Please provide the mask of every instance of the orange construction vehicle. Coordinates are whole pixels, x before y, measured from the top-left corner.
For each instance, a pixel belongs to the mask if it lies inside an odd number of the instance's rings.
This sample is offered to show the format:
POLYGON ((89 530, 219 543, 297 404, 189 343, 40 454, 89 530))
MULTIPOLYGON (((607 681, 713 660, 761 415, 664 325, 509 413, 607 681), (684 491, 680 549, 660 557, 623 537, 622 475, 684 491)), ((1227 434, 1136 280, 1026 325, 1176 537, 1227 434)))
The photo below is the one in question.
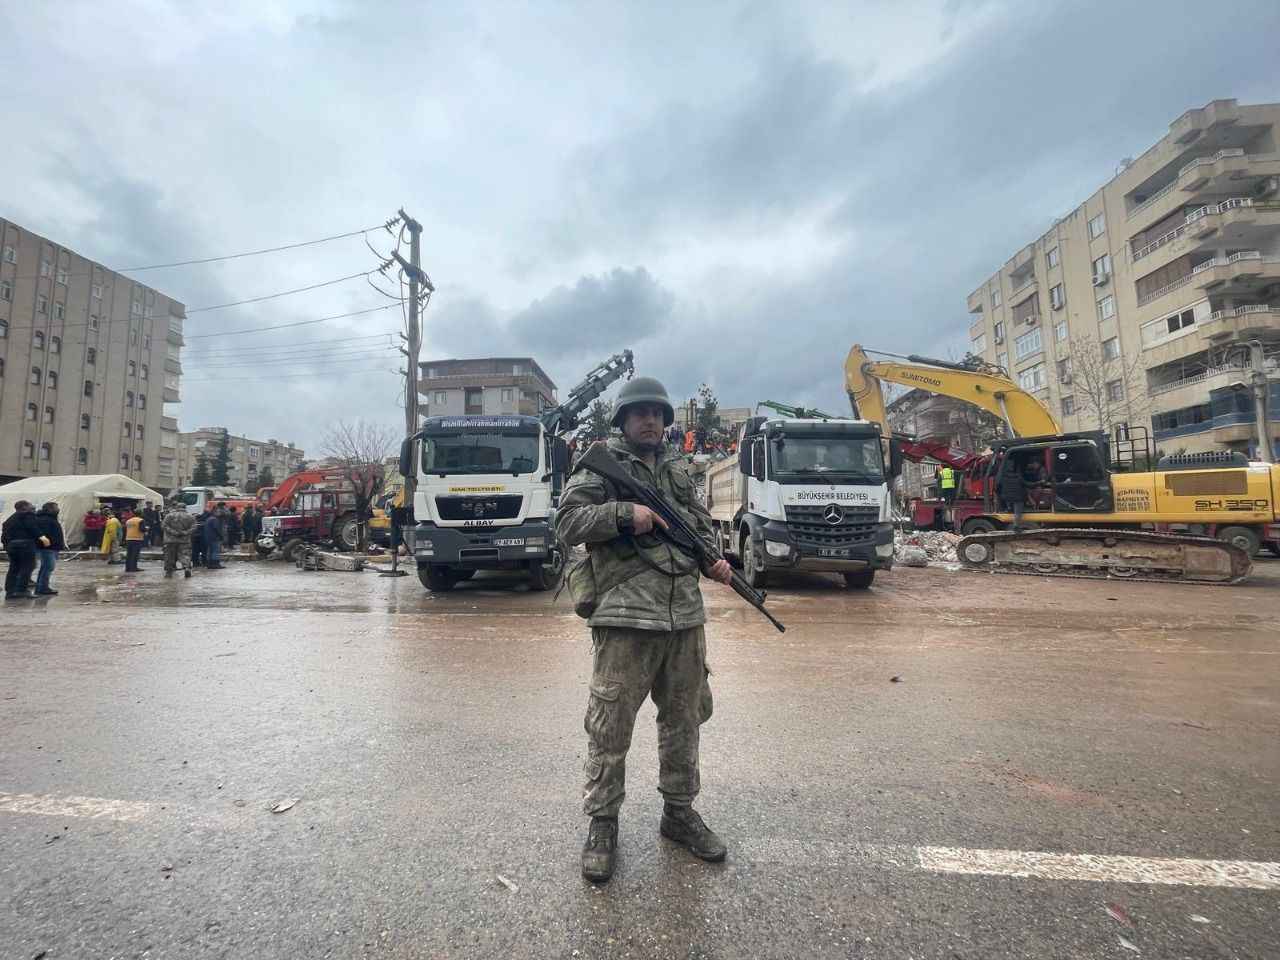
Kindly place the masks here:
POLYGON ((265 514, 262 532, 256 545, 259 554, 269 555, 279 548, 288 560, 292 560, 298 548, 304 543, 331 542, 340 550, 354 550, 360 542, 360 525, 370 518, 360 516, 360 502, 371 503, 382 485, 384 475, 380 464, 352 468, 334 467, 299 471, 286 478, 279 486, 259 489, 257 504, 265 514))

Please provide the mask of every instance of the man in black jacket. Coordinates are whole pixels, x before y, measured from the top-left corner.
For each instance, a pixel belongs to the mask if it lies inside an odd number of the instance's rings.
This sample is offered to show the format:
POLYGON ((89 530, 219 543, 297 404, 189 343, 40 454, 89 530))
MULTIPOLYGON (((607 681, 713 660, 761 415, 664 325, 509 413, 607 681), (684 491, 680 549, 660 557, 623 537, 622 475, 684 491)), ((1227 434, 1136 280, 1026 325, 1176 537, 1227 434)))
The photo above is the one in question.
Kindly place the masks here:
POLYGON ((59 552, 66 549, 64 533, 58 518, 59 508, 58 503, 50 501, 45 503, 35 515, 42 536, 48 541, 48 545, 38 545, 36 551, 39 564, 35 592, 36 596, 54 596, 59 592, 50 587, 50 579, 57 562, 59 552))
POLYGON ((46 545, 34 512, 33 506, 29 501, 19 500, 14 505, 14 513, 5 520, 0 531, 0 541, 8 554, 9 562, 5 583, 6 600, 32 598, 30 577, 35 565, 37 547, 46 545))

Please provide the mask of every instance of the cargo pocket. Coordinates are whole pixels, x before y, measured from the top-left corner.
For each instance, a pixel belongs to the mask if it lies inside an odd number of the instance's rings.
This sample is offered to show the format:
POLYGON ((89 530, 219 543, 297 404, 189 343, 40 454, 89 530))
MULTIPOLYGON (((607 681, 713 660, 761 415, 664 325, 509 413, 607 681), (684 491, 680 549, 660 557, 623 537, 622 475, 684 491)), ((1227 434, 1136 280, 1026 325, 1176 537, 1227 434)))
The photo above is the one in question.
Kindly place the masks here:
POLYGON ((588 783, 593 783, 600 778, 603 767, 601 761, 595 758, 589 757, 584 766, 584 771, 585 777, 588 783))
POLYGON ((698 701, 698 723, 702 724, 708 721, 713 713, 713 697, 709 682, 709 677, 711 673, 706 661, 705 633, 699 640, 699 651, 703 674, 698 701))
POLYGON ((594 744, 601 750, 609 751, 619 749, 617 741, 623 726, 618 708, 622 685, 621 681, 602 678, 592 680, 588 707, 584 723, 584 728, 594 744))

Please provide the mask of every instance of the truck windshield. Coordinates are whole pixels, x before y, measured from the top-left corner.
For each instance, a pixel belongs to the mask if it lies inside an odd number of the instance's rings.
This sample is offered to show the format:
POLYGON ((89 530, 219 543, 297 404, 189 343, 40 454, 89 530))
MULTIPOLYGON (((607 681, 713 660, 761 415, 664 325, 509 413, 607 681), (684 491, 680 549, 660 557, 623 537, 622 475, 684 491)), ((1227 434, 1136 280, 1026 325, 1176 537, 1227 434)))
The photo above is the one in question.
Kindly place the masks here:
POLYGON ((801 483, 806 482, 847 482, 880 483, 884 481, 883 462, 880 440, 875 437, 804 437, 779 439, 772 442, 770 469, 771 476, 781 482, 801 483))
POLYGON ((200 499, 201 491, 187 491, 183 490, 175 497, 186 506, 191 506, 196 504, 200 499))
POLYGON ((532 473, 538 465, 538 436, 527 433, 486 432, 430 436, 424 438, 422 448, 422 466, 425 473, 442 475, 454 474, 509 474, 532 473))

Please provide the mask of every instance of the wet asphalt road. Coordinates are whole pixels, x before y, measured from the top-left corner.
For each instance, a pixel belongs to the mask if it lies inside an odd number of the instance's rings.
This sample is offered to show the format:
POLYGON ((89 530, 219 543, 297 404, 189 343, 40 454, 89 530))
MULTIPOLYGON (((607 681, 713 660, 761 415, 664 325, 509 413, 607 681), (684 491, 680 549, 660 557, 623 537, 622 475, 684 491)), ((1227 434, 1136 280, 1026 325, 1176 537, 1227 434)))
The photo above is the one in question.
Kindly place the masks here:
POLYGON ((1135 957, 1187 958, 1280 957, 1280 890, 984 875, 921 868, 913 849, 924 847, 1280 862, 1280 629, 1280 561, 1261 561, 1253 582, 1235 589, 1104 583, 898 569, 862 594, 815 575, 774 587, 769 604, 790 629, 781 636, 725 589, 706 586, 716 715, 704 729, 702 812, 731 845, 727 864, 706 866, 658 838, 654 709, 647 703, 636 726, 618 876, 604 889, 582 883, 576 862, 585 824, 578 807, 590 645, 568 604, 489 577, 433 597, 412 577, 300 572, 281 564, 248 563, 165 582, 154 564, 135 578, 79 562, 60 567, 54 601, 5 605, 0 627, 0 958, 552 957, 1135 957), (284 798, 299 798, 286 813, 269 812, 284 798), (1115 903, 1132 927, 1106 913, 1115 903))

